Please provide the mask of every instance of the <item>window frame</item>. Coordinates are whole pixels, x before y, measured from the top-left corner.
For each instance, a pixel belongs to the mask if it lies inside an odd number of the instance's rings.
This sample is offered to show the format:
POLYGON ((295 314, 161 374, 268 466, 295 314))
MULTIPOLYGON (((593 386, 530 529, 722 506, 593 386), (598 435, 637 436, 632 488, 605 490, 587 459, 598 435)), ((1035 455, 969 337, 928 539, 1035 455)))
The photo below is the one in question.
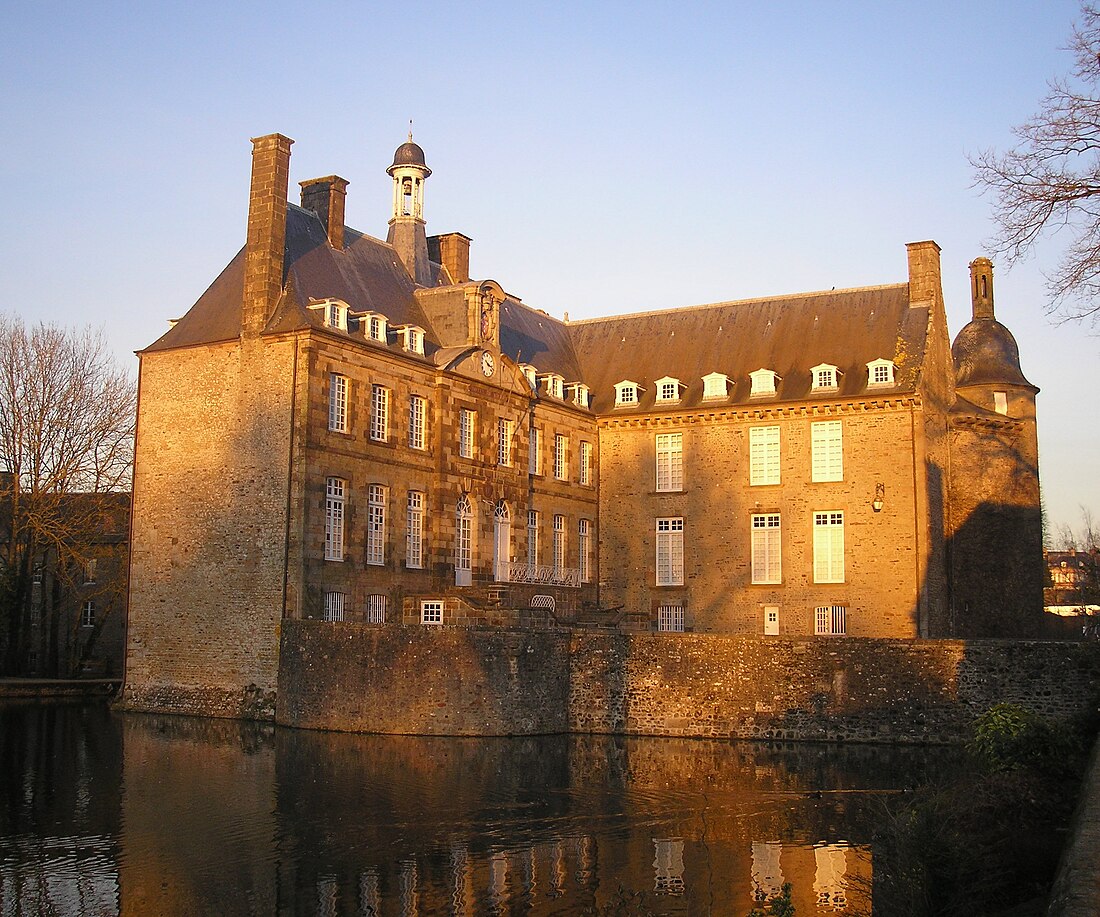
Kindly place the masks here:
POLYGON ((655 570, 655 586, 684 586, 684 520, 682 516, 673 517, 657 517, 655 525, 655 545, 656 549, 655 570))
POLYGON ((729 396, 729 384, 730 380, 728 375, 717 372, 712 372, 702 377, 703 385, 703 392, 702 396, 703 400, 715 400, 724 399, 729 396))
POLYGON ((845 549, 844 512, 839 509, 813 512, 813 582, 818 583, 845 583, 845 549))
POLYGON ((420 623, 424 625, 442 625, 443 621, 444 601, 437 599, 422 599, 420 603, 420 623))
POLYGON ((684 632, 684 603, 658 603, 657 628, 658 632, 680 633, 684 632))
POLYGON ((814 636, 847 636, 846 619, 847 605, 826 605, 816 606, 814 610, 814 636))
POLYGON ((459 456, 468 459, 473 459, 476 453, 477 427, 477 411, 467 408, 459 408, 459 456))
POLYGON ((579 454, 579 483, 583 486, 590 486, 592 482, 592 470, 593 444, 589 441, 583 439, 580 443, 579 454))
POLYGON ((413 490, 407 492, 406 545, 405 567, 409 569, 423 569, 423 548, 424 492, 413 490))
POLYGON ((410 395, 409 408, 409 420, 408 443, 410 448, 422 451, 426 449, 426 434, 427 400, 424 396, 414 393, 410 395))
POLYGON ((565 569, 566 558, 565 515, 556 513, 553 517, 553 568, 556 573, 565 569))
POLYGON ((843 471, 843 428, 841 419, 811 422, 811 481, 817 483, 840 482, 844 480, 843 471))
POLYGON ((330 475, 326 481, 325 512, 325 534, 324 557, 325 561, 341 562, 345 561, 345 512, 348 488, 346 479, 330 475))
POLYGON ((348 405, 349 383, 348 377, 340 373, 330 372, 329 377, 329 406, 328 431, 343 434, 348 433, 348 405))
POLYGON ((388 493, 388 489, 384 484, 368 484, 368 505, 366 547, 366 564, 372 566, 381 566, 385 564, 386 523, 388 493))
POLYGON ((531 425, 529 433, 529 442, 528 471, 529 475, 542 476, 543 472, 542 463, 541 441, 542 439, 542 428, 535 425, 531 425))
POLYGON ((592 536, 592 521, 584 517, 578 520, 578 548, 579 574, 581 583, 591 583, 591 558, 592 536))
POLYGON ((749 456, 750 486, 772 486, 781 484, 782 479, 781 468, 781 434, 779 425, 749 427, 749 456))
POLYGON ((640 403, 641 397, 641 388, 639 384, 629 380, 624 380, 615 384, 616 397, 615 398, 615 407, 635 407, 640 403))
POLYGON ((539 563, 540 546, 539 539, 540 513, 536 510, 529 508, 527 516, 527 562, 530 567, 537 567, 539 563))
POLYGON ((757 396, 772 396, 778 393, 776 382, 780 378, 775 371, 763 367, 750 373, 750 397, 757 396))
POLYGON ((655 488, 657 492, 681 492, 683 488, 683 431, 656 433, 654 438, 655 452, 655 488))
POLYGON ((370 440, 376 442, 387 442, 388 438, 390 390, 381 383, 372 383, 369 434, 370 440))
POLYGON ((324 592, 323 620, 328 623, 335 623, 345 621, 346 598, 346 594, 340 591, 334 590, 324 592))
POLYGON ((568 465, 568 442, 569 438, 567 434, 559 433, 555 433, 553 462, 554 460, 554 478, 559 481, 568 481, 569 470, 568 465))
POLYGON ((895 375, 896 368, 893 360, 877 359, 867 363, 868 377, 868 388, 892 386, 896 384, 895 375), (875 378, 881 373, 885 378, 875 378))
POLYGON ((782 585, 782 514, 778 512, 752 514, 750 524, 750 583, 754 585, 782 585))
POLYGON ((667 404, 678 403, 681 399, 681 384, 679 379, 672 377, 663 377, 654 382, 656 392, 655 403, 660 404, 667 404))
POLYGON ((832 364, 823 363, 811 368, 811 392, 836 392, 839 387, 840 370, 837 366, 832 364))
POLYGON ((96 602, 92 599, 88 599, 83 602, 81 610, 80 626, 83 628, 91 628, 95 627, 96 619, 96 602))
POLYGON ((513 464, 513 443, 515 424, 513 420, 505 418, 498 418, 497 429, 498 448, 497 465, 510 468, 513 464))

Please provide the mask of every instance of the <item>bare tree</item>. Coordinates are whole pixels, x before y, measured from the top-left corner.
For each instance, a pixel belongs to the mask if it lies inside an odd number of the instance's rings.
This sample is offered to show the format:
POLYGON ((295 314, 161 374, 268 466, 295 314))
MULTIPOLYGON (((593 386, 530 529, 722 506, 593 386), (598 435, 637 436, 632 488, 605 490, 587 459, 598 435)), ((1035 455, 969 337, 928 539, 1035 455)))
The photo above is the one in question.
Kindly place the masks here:
POLYGON ((1088 319, 1094 324, 1100 321, 1100 10, 1091 4, 1082 5, 1082 23, 1074 27, 1069 47, 1076 60, 1071 76, 1052 79, 1035 115, 1012 130, 1020 143, 1004 154, 989 149, 969 159, 975 171, 975 185, 994 197, 993 216, 998 228, 990 243, 994 251, 1004 257, 1010 265, 1025 257, 1044 233, 1065 230, 1070 239, 1057 269, 1047 276, 1051 312, 1064 319, 1088 319))
POLYGON ((58 670, 61 629, 57 596, 84 567, 87 546, 112 512, 117 516, 117 492, 130 488, 136 395, 132 378, 116 366, 101 332, 68 330, 42 324, 27 328, 20 319, 0 315, 0 642, 2 670, 12 674, 23 672, 31 631, 31 589, 37 571, 48 565, 52 583, 51 619, 44 622, 50 668, 58 670))
POLYGON ((1054 542, 1058 550, 1065 551, 1079 550, 1088 552, 1100 546, 1100 528, 1092 513, 1091 509, 1080 505, 1081 521, 1079 528, 1075 528, 1068 523, 1060 523, 1056 528, 1054 542))

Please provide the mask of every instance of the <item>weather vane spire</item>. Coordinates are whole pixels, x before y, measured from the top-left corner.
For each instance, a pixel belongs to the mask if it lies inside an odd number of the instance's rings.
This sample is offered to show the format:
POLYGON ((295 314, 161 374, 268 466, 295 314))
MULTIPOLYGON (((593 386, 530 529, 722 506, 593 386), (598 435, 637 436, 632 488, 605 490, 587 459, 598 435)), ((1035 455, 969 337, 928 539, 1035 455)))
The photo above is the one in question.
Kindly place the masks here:
POLYGON ((413 137, 413 129, 412 131, 413 123, 413 119, 409 118, 409 124, 408 141, 412 143, 413 137))

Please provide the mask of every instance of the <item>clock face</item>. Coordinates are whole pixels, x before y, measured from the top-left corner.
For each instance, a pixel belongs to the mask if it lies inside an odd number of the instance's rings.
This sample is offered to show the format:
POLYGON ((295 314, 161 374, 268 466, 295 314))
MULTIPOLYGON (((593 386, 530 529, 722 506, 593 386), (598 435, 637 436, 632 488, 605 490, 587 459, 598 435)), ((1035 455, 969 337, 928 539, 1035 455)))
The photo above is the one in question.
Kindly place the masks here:
POLYGON ((487 351, 482 353, 481 360, 481 369, 484 375, 488 377, 493 375, 495 365, 493 355, 487 351))

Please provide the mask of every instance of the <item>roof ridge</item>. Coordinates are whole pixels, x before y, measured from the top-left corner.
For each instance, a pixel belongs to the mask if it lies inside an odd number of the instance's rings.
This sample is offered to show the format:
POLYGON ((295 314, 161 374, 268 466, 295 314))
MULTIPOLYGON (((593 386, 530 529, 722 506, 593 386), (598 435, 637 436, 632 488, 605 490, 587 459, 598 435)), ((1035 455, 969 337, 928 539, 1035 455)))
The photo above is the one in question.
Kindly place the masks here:
POLYGON ((756 297, 742 300, 732 300, 661 309, 587 318, 570 319, 569 326, 633 318, 650 317, 666 314, 679 313, 730 306, 746 305, 763 302, 770 302, 794 299, 803 299, 811 297, 892 289, 906 287, 908 283, 890 283, 892 284, 871 285, 855 287, 756 297))

